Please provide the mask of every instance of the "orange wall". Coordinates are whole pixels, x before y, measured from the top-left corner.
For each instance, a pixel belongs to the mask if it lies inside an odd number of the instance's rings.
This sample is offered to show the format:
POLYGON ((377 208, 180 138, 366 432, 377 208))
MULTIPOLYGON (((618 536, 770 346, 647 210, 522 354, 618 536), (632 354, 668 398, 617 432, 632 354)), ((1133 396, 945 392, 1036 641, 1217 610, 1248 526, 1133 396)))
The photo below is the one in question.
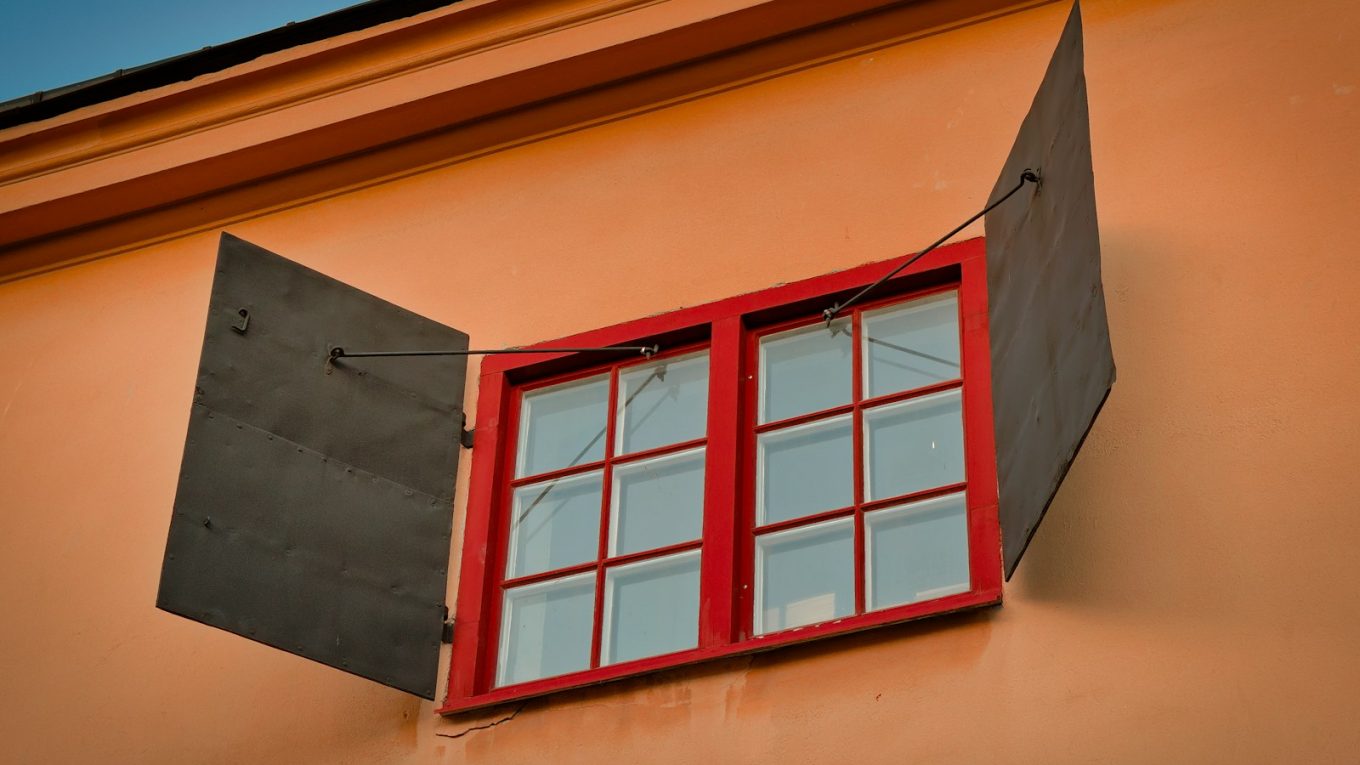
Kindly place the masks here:
MULTIPOLYGON (((0 283, 0 760, 16 762, 563 762, 1134 762, 1354 762, 1360 749, 1360 584, 1352 564, 1360 537, 1360 351, 1360 263, 1353 246, 1360 199, 1360 10, 1351 0, 1086 0, 1087 61, 1106 289, 1120 380, 998 610, 872 632, 531 701, 511 722, 453 737, 511 712, 439 720, 430 704, 154 609, 155 592, 192 389, 218 233, 222 228, 462 330, 481 348, 537 341, 892 256, 924 244, 980 206, 1032 96, 1067 9, 1048 3, 924 34, 893 13, 789 44, 818 50, 828 39, 882 42, 626 115, 462 155, 326 197, 194 224, 182 208, 64 238, 66 256, 115 255, 0 283)), ((711 83, 716 61, 655 80, 657 89, 711 83)), ((591 95, 592 109, 633 107, 642 84, 591 95)), ((428 144, 384 152, 390 167, 427 162, 428 144)), ((354 170, 340 163, 315 171, 334 186, 352 183, 354 170)), ((247 190, 274 200, 287 179, 247 190)))

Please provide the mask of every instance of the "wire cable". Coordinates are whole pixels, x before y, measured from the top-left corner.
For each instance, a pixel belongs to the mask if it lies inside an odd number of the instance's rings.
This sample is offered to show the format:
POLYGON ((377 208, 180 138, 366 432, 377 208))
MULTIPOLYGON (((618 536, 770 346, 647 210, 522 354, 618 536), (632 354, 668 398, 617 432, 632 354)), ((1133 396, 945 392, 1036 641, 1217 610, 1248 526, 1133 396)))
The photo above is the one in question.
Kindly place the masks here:
POLYGON ((902 271, 910 266, 1018 192, 1027 182, 1039 183, 1040 177, 1029 168, 1022 172, 1020 181, 1016 186, 926 248, 917 253, 887 274, 861 290, 843 303, 836 303, 822 312, 828 328, 837 315, 902 271))
POLYGON ((374 351, 352 352, 338 346, 331 348, 329 354, 330 359, 358 358, 453 356, 516 354, 573 353, 635 351, 649 358, 659 352, 659 345, 648 346, 614 346, 579 348, 517 348, 486 350, 442 350, 420 351, 374 351))

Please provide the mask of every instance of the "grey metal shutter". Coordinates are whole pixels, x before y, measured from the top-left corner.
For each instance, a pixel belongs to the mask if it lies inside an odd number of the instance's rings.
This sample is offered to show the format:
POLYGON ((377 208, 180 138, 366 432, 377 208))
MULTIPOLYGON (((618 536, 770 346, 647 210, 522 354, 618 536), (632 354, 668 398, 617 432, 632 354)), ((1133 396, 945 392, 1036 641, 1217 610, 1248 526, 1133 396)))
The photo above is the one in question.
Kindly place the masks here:
POLYGON ((1027 184, 1017 196, 988 214, 985 221, 994 409, 999 487, 999 506, 1006 577, 1010 578, 1113 386, 1115 371, 1102 288, 1085 79, 1080 6, 1075 4, 1045 76, 994 189, 993 198, 1014 186, 1026 168, 1035 169, 1041 178, 1039 185, 1027 184))
POLYGON ((331 346, 467 348, 467 336, 227 234, 222 234, 196 388, 160 584, 157 607, 429 699, 434 697, 442 625, 467 358, 437 357, 410 363, 382 360, 328 362, 331 346))

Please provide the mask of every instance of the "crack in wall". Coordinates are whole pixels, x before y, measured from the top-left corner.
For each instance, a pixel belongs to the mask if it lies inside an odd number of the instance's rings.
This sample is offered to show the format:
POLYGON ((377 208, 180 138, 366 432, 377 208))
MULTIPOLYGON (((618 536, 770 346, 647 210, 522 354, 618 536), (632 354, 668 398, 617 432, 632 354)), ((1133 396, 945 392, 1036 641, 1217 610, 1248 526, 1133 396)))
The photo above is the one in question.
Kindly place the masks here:
POLYGON ((514 719, 526 708, 527 704, 522 704, 511 713, 504 717, 485 724, 477 725, 457 733, 446 733, 436 732, 437 736, 449 738, 459 738, 476 731, 488 729, 508 722, 514 719))

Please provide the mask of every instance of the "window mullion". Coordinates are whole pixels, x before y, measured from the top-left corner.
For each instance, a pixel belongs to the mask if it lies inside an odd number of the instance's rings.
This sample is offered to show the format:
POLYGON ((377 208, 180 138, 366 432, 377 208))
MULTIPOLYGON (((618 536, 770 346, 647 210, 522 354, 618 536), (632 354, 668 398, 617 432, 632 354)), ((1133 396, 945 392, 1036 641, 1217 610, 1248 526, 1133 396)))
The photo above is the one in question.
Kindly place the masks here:
POLYGON ((613 495, 612 461, 615 449, 618 404, 619 373, 617 367, 610 370, 610 376, 604 452, 604 468, 602 478, 602 495, 597 558, 590 665, 592 669, 600 666, 603 626, 605 567, 603 562, 608 556, 609 533, 613 495))
POLYGON ((864 375, 862 311, 855 311, 852 316, 852 400, 854 407, 852 418, 853 482, 853 494, 855 507, 854 522, 854 557, 855 613, 860 615, 866 611, 866 585, 865 548, 866 544, 863 506, 865 495, 864 424, 863 412, 860 405, 864 397, 865 386, 864 375))
POLYGON ((736 593, 738 586, 750 583, 739 582, 738 547, 740 491, 739 446, 741 434, 740 420, 742 384, 741 347, 744 340, 742 322, 738 315, 717 320, 712 327, 705 478, 703 536, 700 584, 699 647, 708 647, 728 644, 736 640, 736 593))

